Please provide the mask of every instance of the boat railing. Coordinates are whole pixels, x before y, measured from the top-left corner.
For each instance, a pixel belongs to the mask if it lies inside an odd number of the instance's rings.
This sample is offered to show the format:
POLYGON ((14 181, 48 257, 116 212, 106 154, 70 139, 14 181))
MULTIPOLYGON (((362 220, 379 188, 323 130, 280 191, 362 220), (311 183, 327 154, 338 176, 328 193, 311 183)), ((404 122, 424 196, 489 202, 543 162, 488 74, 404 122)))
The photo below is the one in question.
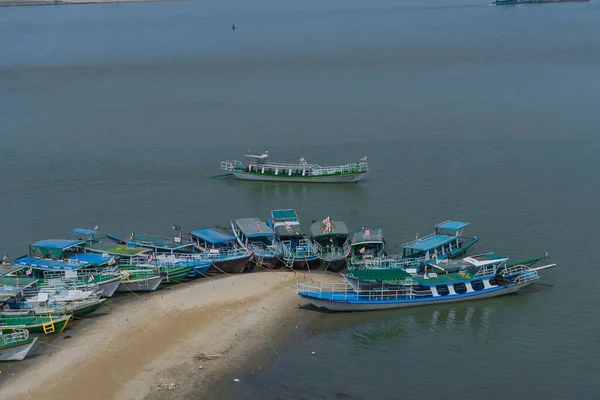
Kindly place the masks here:
POLYGON ((514 265, 509 267, 503 268, 501 273, 503 276, 507 276, 521 273, 525 272, 532 271, 531 269, 524 265, 520 264, 518 265, 514 265))
POLYGON ((0 335, 0 338, 5 345, 10 345, 22 341, 29 339, 29 334, 28 330, 24 329, 15 329, 10 333, 6 333, 2 332, 0 335))
POLYGON ((368 166, 366 162, 361 162, 359 163, 352 163, 344 165, 336 166, 318 167, 312 168, 311 175, 323 175, 346 174, 364 172, 368 172, 368 166))
POLYGON ((511 281, 515 284, 520 284, 532 281, 539 279, 539 276, 536 271, 531 270, 521 273, 511 281))
POLYGON ((313 245, 316 252, 321 258, 330 259, 340 258, 341 257, 348 256, 350 252, 350 241, 348 238, 345 243, 341 246, 324 246, 319 243, 315 241, 313 245))
POLYGON ((365 259, 358 263, 360 269, 377 269, 400 268, 406 268, 417 267, 426 261, 424 257, 407 259, 403 258, 402 255, 394 255, 388 256, 377 257, 369 259, 365 259))
POLYGON ((281 242, 283 247, 283 254, 285 259, 299 258, 314 257, 316 253, 313 243, 306 239, 299 240, 297 245, 293 246, 292 241, 287 240, 281 242))
POLYGON ((228 160, 224 161, 221 161, 221 170, 228 171, 235 171, 238 169, 242 169, 244 168, 242 162, 238 160, 228 160))
POLYGON ((403 287, 389 288, 383 286, 380 288, 374 288, 370 290, 358 290, 348 283, 330 282, 322 282, 319 286, 315 286, 307 284, 297 284, 296 293, 307 293, 312 297, 330 299, 334 296, 336 300, 357 300, 364 301, 387 300, 404 300, 431 296, 431 291, 427 290, 415 290, 414 285, 407 285, 403 287))

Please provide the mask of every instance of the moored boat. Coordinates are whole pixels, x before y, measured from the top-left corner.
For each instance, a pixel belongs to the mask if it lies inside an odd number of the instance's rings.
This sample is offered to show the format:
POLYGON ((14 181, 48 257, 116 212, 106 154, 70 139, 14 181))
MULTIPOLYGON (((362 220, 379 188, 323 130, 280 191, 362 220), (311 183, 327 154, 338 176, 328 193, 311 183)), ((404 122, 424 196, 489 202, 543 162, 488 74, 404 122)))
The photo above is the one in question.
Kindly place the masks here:
POLYGON ((343 165, 333 166, 322 166, 315 164, 309 164, 302 157, 298 163, 274 163, 267 161, 268 153, 267 152, 260 154, 253 154, 245 155, 248 165, 244 166, 242 162, 237 160, 221 161, 221 169, 241 180, 269 181, 292 182, 353 183, 361 179, 368 171, 367 157, 363 157, 360 162, 343 165))
POLYGON ((29 331, 25 329, 15 329, 0 329, 0 361, 19 361, 26 358, 33 348, 37 340, 37 337, 29 337, 29 331))
POLYGON ((283 252, 280 246, 276 242, 273 230, 263 221, 257 218, 240 218, 231 222, 232 230, 240 245, 249 249, 253 254, 254 264, 272 269, 283 267, 283 252))
MULTIPOLYGON (((401 269, 389 270, 384 272, 395 274, 393 287, 383 284, 379 287, 371 287, 367 290, 361 290, 347 283, 323 283, 319 286, 297 284, 297 294, 311 304, 323 310, 338 311, 355 311, 378 310, 419 306, 489 298, 516 292, 540 279, 537 271, 555 266, 554 263, 533 269, 523 265, 518 265, 500 270, 497 265, 492 265, 490 269, 484 266, 476 272, 470 271, 462 271, 440 275, 426 272, 421 275, 412 275, 401 269)), ((360 273, 369 273, 373 270, 361 270, 360 273)))
POLYGON ((385 242, 382 229, 378 227, 374 227, 370 228, 366 227, 362 227, 353 234, 350 245, 351 248, 350 261, 351 266, 360 265, 367 261, 381 258, 386 255, 385 248, 385 242))
POLYGON ((323 269, 329 271, 338 272, 344 269, 351 250, 350 241, 350 237, 348 229, 345 223, 341 221, 332 221, 330 217, 323 219, 325 220, 313 222, 310 229, 311 237, 315 247, 323 269))
POLYGON ((211 228, 202 228, 190 232, 191 237, 196 241, 196 247, 200 249, 202 253, 192 254, 193 258, 213 264, 208 270, 209 274, 219 272, 230 274, 242 273, 248 267, 252 255, 252 251, 239 243, 236 237, 223 229, 211 228))
POLYGON ((303 230, 295 211, 291 209, 272 210, 268 225, 273 229, 276 240, 280 243, 283 251, 283 258, 286 265, 294 269, 307 269, 318 268, 320 264, 316 249, 303 230))
POLYGON ((155 291, 163 281, 163 276, 152 266, 145 267, 136 265, 120 265, 119 267, 123 276, 120 284, 116 291, 121 292, 140 292, 155 291))
POLYGON ((13 328, 13 327, 26 329, 31 333, 41 333, 48 334, 56 332, 62 332, 71 320, 72 315, 65 312, 64 309, 56 309, 46 312, 38 312, 31 309, 29 310, 15 310, 9 311, 3 310, 0 314, 0 328, 13 328))

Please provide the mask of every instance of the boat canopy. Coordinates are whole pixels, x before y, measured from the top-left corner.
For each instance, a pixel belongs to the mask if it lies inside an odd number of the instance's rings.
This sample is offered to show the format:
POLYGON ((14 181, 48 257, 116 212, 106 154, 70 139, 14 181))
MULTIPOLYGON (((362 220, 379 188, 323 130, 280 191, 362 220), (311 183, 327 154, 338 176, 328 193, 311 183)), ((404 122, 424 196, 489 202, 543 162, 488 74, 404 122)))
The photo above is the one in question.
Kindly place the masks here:
POLYGON ((81 261, 76 259, 64 260, 38 259, 38 258, 25 256, 15 260, 13 264, 17 265, 43 271, 53 271, 76 270, 91 266, 90 262, 81 261))
POLYGON ((499 254, 491 252, 493 253, 489 253, 471 256, 463 259, 466 262, 475 266, 480 266, 498 263, 505 262, 509 259, 499 254))
POLYGON ((133 247, 137 246, 148 247, 157 250, 164 250, 171 251, 176 250, 193 249, 195 244, 191 242, 182 241, 178 242, 173 239, 154 236, 149 235, 145 234, 134 234, 133 238, 127 240, 127 247, 133 247))
POLYGON ((406 279, 413 276, 401 268, 387 268, 385 269, 363 269, 349 270, 346 275, 360 280, 385 281, 392 281, 406 279))
POLYGON ((264 163, 267 158, 268 158, 268 154, 267 153, 263 153, 261 154, 251 154, 245 155, 245 157, 248 161, 249 163, 254 164, 259 164, 264 163))
POLYGON ((74 255, 67 260, 71 261, 75 261, 90 264, 94 266, 102 266, 108 263, 116 257, 107 254, 89 253, 80 253, 74 255))
POLYGON ((379 243, 383 242, 383 230, 378 227, 373 228, 363 228, 355 232, 352 238, 351 244, 352 246, 361 244, 366 243, 379 242, 379 243))
POLYGON ((284 237, 293 238, 303 238, 305 235, 303 230, 300 224, 296 223, 290 224, 284 223, 275 227, 275 234, 280 238, 286 238, 284 237))
POLYGON ((65 250, 73 247, 78 246, 85 244, 85 241, 80 240, 66 239, 47 239, 49 240, 44 240, 31 244, 31 247, 51 249, 65 250))
POLYGON ((90 244, 86 246, 86 250, 97 253, 106 253, 110 255, 122 257, 130 257, 140 255, 146 253, 153 251, 151 249, 144 247, 129 247, 126 245, 120 244, 116 244, 113 242, 95 241, 90 244))
POLYGON ((317 221, 312 224, 310 232, 312 237, 329 236, 348 236, 349 232, 347 227, 345 223, 341 221, 332 221, 327 219, 322 221, 317 221))
POLYGON ((293 209, 283 209, 279 210, 272 210, 271 215, 273 222, 298 222, 298 217, 296 213, 293 209))
POLYGON ((474 275, 475 274, 467 271, 462 271, 457 273, 443 274, 433 277, 427 277, 423 276, 413 277, 413 279, 423 286, 431 286, 449 284, 463 283, 471 281, 474 275))
POLYGON ((249 238, 254 237, 258 237, 273 236, 274 233, 272 229, 268 227, 265 222, 257 218, 242 218, 240 219, 236 219, 235 222, 245 236, 249 238))
POLYGON ((205 242, 212 244, 220 244, 229 242, 236 241, 235 237, 216 230, 211 228, 204 228, 196 230, 190 232, 191 235, 205 242))
POLYGON ((417 239, 402 246, 405 249, 415 250, 424 252, 441 247, 442 246, 455 240, 456 240, 456 236, 444 235, 434 235, 429 236, 422 239, 417 239))
POLYGON ((438 230, 444 229, 446 230, 457 231, 466 227, 471 224, 468 222, 454 221, 448 220, 435 225, 434 224, 434 228, 438 230))
POLYGON ((15 277, 0 277, 0 302, 9 300, 10 299, 16 297, 25 289, 32 286, 37 283, 38 279, 34 278, 19 277, 18 279, 15 277))
POLYGON ((76 233, 89 236, 93 236, 97 234, 99 232, 96 230, 81 228, 76 228, 71 231, 74 233, 76 233))
POLYGON ((9 265, 7 266, 0 266, 0 277, 3 276, 9 275, 23 268, 21 266, 9 265))

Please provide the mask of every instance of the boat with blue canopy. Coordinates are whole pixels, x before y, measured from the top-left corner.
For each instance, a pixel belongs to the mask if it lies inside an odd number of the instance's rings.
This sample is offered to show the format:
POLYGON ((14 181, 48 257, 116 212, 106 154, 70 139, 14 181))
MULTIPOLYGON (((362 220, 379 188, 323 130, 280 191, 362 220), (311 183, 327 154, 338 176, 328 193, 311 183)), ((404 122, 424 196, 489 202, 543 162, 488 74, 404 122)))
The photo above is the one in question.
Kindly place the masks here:
POLYGON ((253 254, 251 250, 246 247, 241 245, 234 234, 218 228, 203 228, 194 230, 190 232, 191 237, 195 240, 195 246, 202 252, 192 255, 196 260, 202 260, 211 264, 211 266, 208 270, 209 273, 220 272, 231 274, 241 273, 246 269, 253 254))
POLYGON ((318 257, 316 248, 304 232, 295 211, 291 209, 272 210, 268 223, 269 227, 273 230, 276 240, 280 243, 283 253, 283 258, 286 265, 291 268, 296 269, 308 269, 317 268, 321 265, 318 257))
POLYGON ((338 272, 346 268, 347 260, 351 252, 350 235, 347 227, 345 223, 341 221, 333 221, 329 216, 323 220, 313 222, 310 231, 312 240, 315 247, 323 269, 334 272, 338 272))
POLYGON ((271 269, 280 268, 283 264, 283 251, 275 239, 274 231, 263 221, 258 218, 241 218, 231 221, 232 230, 240 245, 249 249, 253 254, 255 264, 261 266, 271 269))
POLYGON ((380 271, 374 270, 364 270, 352 271, 358 282, 351 284, 347 282, 341 283, 321 283, 318 287, 311 284, 298 284, 296 291, 299 296, 314 306, 327 311, 361 311, 390 309, 457 302, 489 298, 514 293, 540 280, 539 271, 554 267, 555 263, 535 268, 522 265, 501 268, 497 263, 483 264, 479 268, 441 274, 427 271, 421 274, 411 274, 399 268, 380 271), (374 271, 382 281, 379 285, 372 285, 374 271), (359 282, 363 279, 370 282, 365 287, 359 282), (393 285, 388 284, 393 281, 393 285))
POLYGON ((29 255, 21 257, 13 261, 14 265, 22 267, 25 275, 40 279, 39 286, 47 285, 49 279, 64 279, 78 288, 84 287, 90 284, 97 284, 102 292, 102 297, 111 297, 116 290, 122 277, 120 272, 116 265, 118 258, 103 254, 84 253, 86 241, 70 239, 49 239, 36 242, 29 246, 29 255))

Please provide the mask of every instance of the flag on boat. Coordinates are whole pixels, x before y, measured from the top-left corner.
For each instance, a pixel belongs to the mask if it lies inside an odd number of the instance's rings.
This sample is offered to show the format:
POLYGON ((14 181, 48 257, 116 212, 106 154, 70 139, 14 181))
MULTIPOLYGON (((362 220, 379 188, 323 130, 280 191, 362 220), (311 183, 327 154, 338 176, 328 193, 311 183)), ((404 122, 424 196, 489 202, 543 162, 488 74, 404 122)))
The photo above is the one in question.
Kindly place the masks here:
POLYGON ((89 276, 88 281, 88 282, 92 282, 94 280, 94 276, 93 274, 89 276))
POLYGON ((134 239, 134 232, 132 231, 128 239, 128 241, 130 241, 134 239))
POLYGON ((151 254, 150 257, 149 257, 147 262, 149 263, 153 261, 154 259, 154 254, 151 254))
POLYGON ((323 233, 331 233, 333 229, 333 225, 331 221, 330 216, 329 215, 327 218, 322 221, 323 227, 323 233))
POLYGON ((302 164, 306 164, 306 161, 303 156, 301 159, 300 157, 300 163, 302 164))
POLYGON ((116 259, 112 258, 108 261, 108 265, 112 265, 115 264, 115 260, 116 259))
POLYGON ((30 268, 25 272, 25 276, 28 276, 32 274, 32 268, 30 268))
POLYGON ((255 224, 257 231, 260 231, 260 225, 259 221, 256 221, 255 224))
POLYGON ((99 229, 99 225, 95 225, 93 229, 94 230, 98 230, 99 229))
POLYGON ((366 156, 362 157, 361 160, 362 162, 366 162, 368 157, 366 156))

